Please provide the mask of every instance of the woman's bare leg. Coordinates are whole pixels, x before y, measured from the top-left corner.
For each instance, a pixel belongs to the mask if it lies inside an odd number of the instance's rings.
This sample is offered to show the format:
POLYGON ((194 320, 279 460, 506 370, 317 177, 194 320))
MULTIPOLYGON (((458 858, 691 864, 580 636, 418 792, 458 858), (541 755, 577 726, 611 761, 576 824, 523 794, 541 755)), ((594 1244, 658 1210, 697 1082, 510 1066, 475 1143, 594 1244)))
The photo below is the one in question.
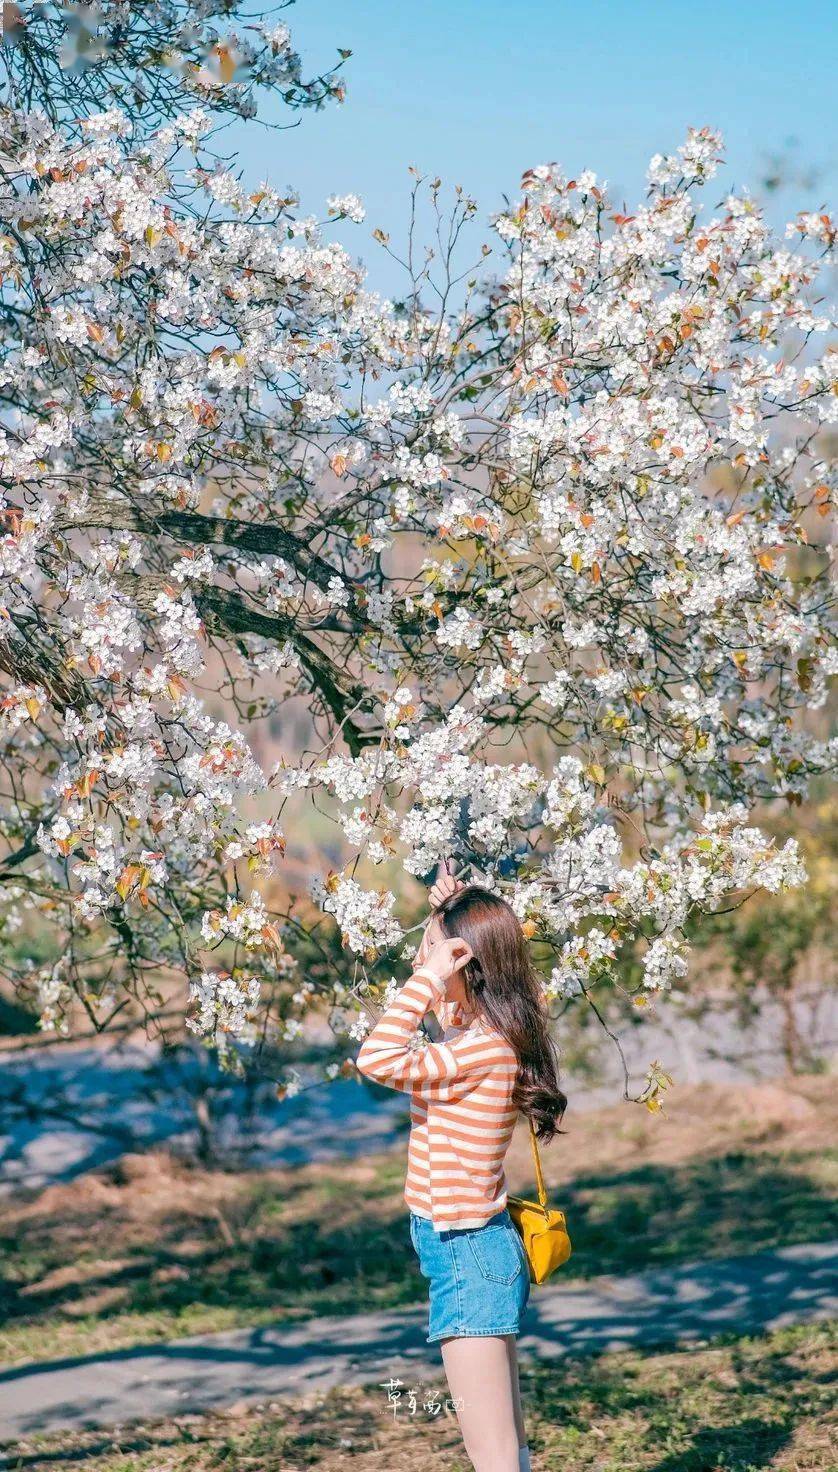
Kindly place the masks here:
POLYGON ((446 1375, 466 1449, 476 1472, 519 1472, 519 1439, 507 1341, 515 1336, 464 1336, 442 1339, 441 1346, 446 1375))
POLYGON ((519 1447, 527 1446, 527 1440, 520 1389, 519 1370, 517 1351, 517 1341, 515 1335, 508 1335, 505 1340, 508 1354, 510 1378, 512 1390, 514 1415, 519 1447))

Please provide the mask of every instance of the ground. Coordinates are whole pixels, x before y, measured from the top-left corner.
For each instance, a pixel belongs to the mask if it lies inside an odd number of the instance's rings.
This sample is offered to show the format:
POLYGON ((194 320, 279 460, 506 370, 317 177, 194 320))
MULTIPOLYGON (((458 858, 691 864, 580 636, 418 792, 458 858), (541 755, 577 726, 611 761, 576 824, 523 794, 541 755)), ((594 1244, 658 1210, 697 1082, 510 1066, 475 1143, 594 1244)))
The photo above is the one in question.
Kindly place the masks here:
MULTIPOLYGON (((0 1361, 10 1364, 99 1351, 237 1326, 368 1308, 392 1308, 422 1301, 424 1287, 410 1249, 403 1201, 404 1145, 346 1164, 235 1174, 189 1167, 165 1152, 125 1157, 116 1165, 4 1205, 0 1220, 0 1361)), ((542 1152, 551 1198, 566 1209, 575 1251, 563 1275, 568 1280, 831 1238, 836 1232, 838 1100, 831 1078, 812 1076, 790 1082, 726 1088, 711 1086, 677 1089, 664 1119, 628 1104, 568 1117, 567 1132, 542 1152)), ((513 1190, 532 1187, 527 1132, 519 1130, 509 1154, 508 1173, 513 1190)))
MULTIPOLYGON (((808 1326, 761 1337, 661 1353, 625 1353, 523 1369, 522 1384, 535 1472, 784 1472, 835 1472, 838 1444, 829 1433, 829 1409, 834 1403, 834 1376, 838 1363, 838 1336, 827 1326, 808 1326)), ((441 1372, 438 1382, 421 1387, 404 1384, 399 1401, 390 1405, 384 1384, 253 1409, 235 1408, 224 1415, 186 1417, 159 1425, 30 1441, 20 1444, 5 1465, 13 1472, 63 1472, 82 1465, 86 1472, 270 1472, 349 1472, 469 1472, 454 1418, 444 1407, 433 1413, 444 1394, 441 1372), (415 1408, 410 1403, 410 1390, 418 1390, 415 1408)))
MULTIPOLYGON (((424 1286, 410 1251, 402 1191, 405 1147, 402 1139, 393 1149, 358 1161, 278 1171, 227 1173, 188 1165, 166 1152, 124 1157, 117 1165, 6 1203, 0 1217, 1 1360, 11 1364, 93 1352, 240 1325, 423 1301, 424 1286)), ((567 1132, 543 1152, 551 1199, 566 1208, 575 1250, 563 1281, 835 1237, 838 1103, 832 1079, 813 1076, 754 1086, 678 1088, 663 1119, 626 1105, 568 1117, 567 1132)), ((835 1472, 838 1451, 828 1429, 838 1354, 834 1325, 807 1325, 770 1334, 665 1351, 634 1352, 524 1366, 523 1383, 535 1472, 835 1472)), ((394 1471, 469 1472, 454 1417, 444 1404, 442 1365, 435 1383, 404 1384, 394 1407, 384 1384, 154 1424, 28 1440, 0 1459, 9 1472, 204 1472, 345 1472, 394 1471)), ((527 1132, 520 1130, 509 1153, 508 1174, 513 1190, 532 1188, 527 1132)))

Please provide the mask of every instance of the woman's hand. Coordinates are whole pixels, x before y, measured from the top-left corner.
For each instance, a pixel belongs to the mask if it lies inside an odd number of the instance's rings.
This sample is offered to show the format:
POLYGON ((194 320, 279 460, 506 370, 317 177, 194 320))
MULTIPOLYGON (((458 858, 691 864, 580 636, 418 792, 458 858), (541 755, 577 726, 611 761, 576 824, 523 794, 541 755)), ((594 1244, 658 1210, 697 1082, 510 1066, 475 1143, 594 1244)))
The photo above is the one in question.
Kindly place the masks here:
POLYGON ((438 866, 434 881, 429 893, 429 902, 432 909, 437 908, 449 897, 465 887, 462 881, 454 876, 452 861, 446 858, 438 866))
POLYGON ((438 941, 428 947, 425 955, 419 963, 437 976, 444 987, 459 971, 465 967, 472 958, 472 951, 466 942, 458 937, 438 941))

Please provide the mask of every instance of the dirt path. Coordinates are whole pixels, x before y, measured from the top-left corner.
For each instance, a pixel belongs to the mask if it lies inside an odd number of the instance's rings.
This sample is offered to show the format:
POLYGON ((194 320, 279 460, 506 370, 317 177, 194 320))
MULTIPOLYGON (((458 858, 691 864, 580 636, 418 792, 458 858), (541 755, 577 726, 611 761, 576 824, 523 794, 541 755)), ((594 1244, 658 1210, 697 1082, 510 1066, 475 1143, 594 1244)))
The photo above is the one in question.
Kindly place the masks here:
MULTIPOLYGON (((335 1385, 371 1384, 399 1376, 407 1387, 428 1371, 439 1374, 439 1348, 425 1344, 426 1309, 420 1309, 315 1319, 291 1327, 246 1329, 90 1357, 36 1364, 0 1373, 0 1441, 7 1443, 25 1435, 112 1425, 252 1401, 270 1400, 335 1385)), ((694 1264, 628 1278, 600 1278, 582 1286, 564 1286, 562 1280, 532 1291, 527 1328, 520 1341, 521 1355, 549 1359, 567 1354, 643 1347, 781 1327, 803 1321, 838 1317, 838 1243, 793 1246, 770 1253, 694 1264)))

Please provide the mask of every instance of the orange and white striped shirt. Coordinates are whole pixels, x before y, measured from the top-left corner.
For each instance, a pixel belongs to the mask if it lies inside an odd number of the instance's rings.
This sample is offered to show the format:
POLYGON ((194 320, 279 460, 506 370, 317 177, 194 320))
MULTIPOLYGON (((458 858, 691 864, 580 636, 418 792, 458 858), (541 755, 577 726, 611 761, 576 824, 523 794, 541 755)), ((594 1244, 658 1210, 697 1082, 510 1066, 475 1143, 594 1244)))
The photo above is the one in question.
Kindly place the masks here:
POLYGON ((507 1195, 503 1163, 518 1114, 511 1101, 519 1064, 512 1045, 481 1017, 457 1030, 458 1007, 444 1001, 444 983, 429 969, 418 966, 365 1039, 355 1062, 360 1071, 372 1080, 411 1093, 411 1123, 404 1200, 414 1213, 430 1218, 438 1230, 479 1227, 506 1206, 507 1195), (417 1046, 420 1023, 431 1009, 446 1029, 441 1041, 417 1046))

